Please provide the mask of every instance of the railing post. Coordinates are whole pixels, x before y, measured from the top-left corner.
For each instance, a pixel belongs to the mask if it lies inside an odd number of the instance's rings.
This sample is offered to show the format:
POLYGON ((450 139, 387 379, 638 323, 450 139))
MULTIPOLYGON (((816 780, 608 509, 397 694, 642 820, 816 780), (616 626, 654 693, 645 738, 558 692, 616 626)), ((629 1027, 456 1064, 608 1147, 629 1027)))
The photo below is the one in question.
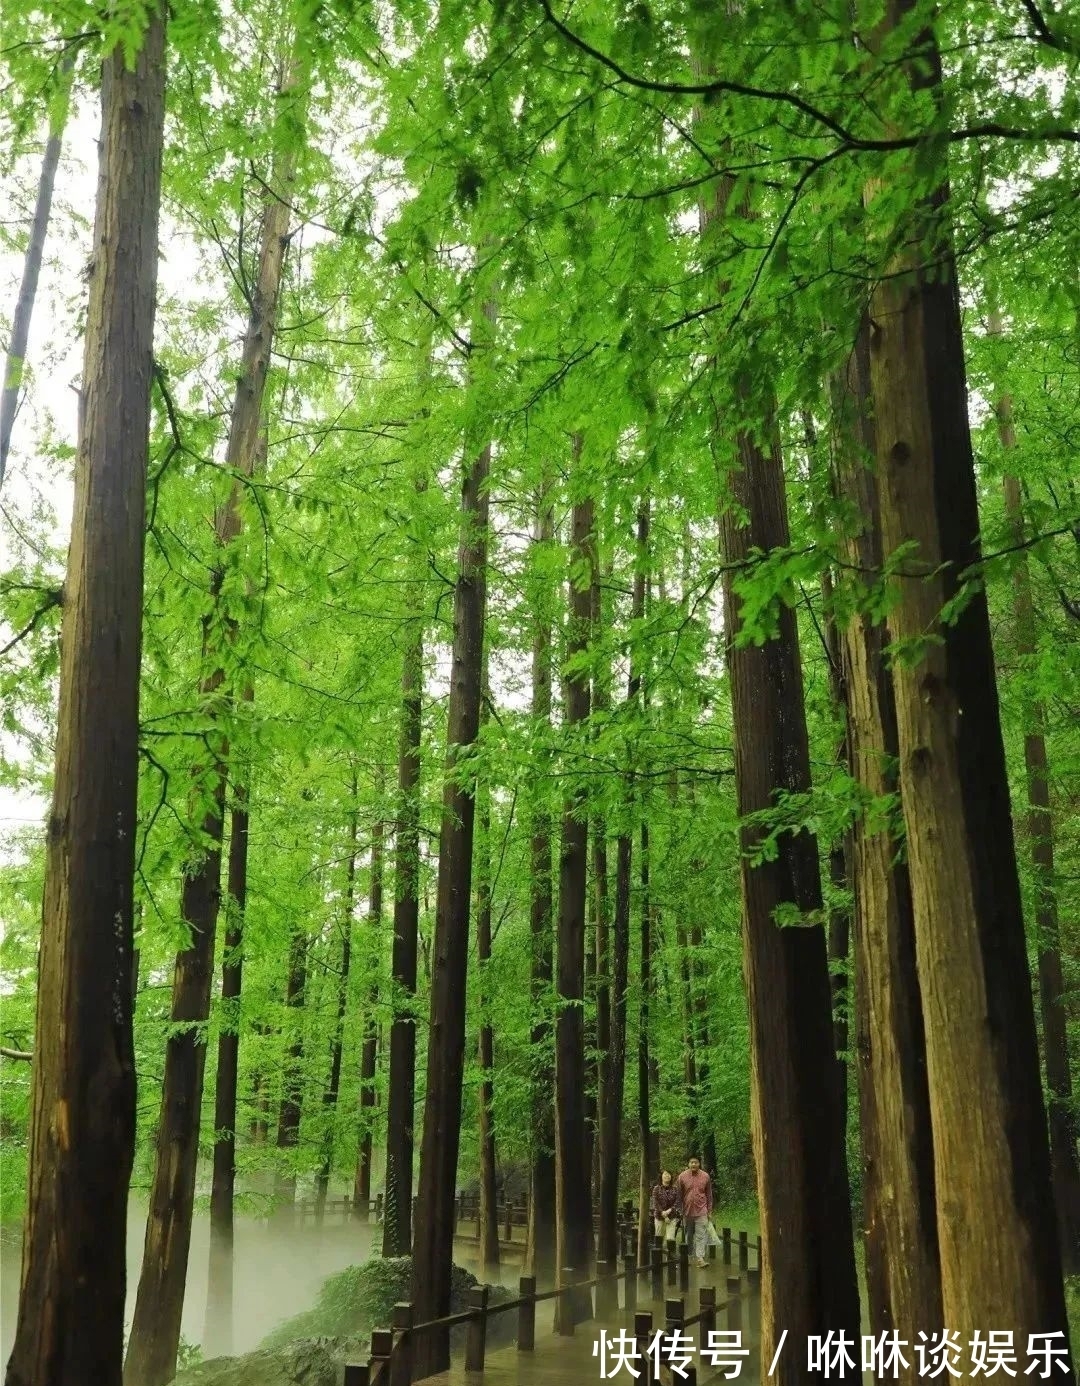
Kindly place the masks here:
POLYGON ((517 1344, 519 1351, 533 1351, 535 1345, 536 1279, 532 1276, 522 1276, 519 1280, 519 1296, 517 1344))
POLYGON ((756 1299, 760 1296, 760 1269, 755 1266, 748 1267, 746 1273, 748 1296, 752 1301, 756 1299))
POLYGON ((399 1302, 393 1306, 391 1323, 393 1332, 396 1338, 390 1368, 390 1386, 412 1386, 413 1343, 411 1333, 413 1322, 413 1308, 411 1303, 399 1302))
POLYGON ((684 1242, 678 1249, 678 1263, 679 1285, 680 1291, 684 1294, 689 1291, 690 1272, 689 1249, 684 1242))
POLYGON ((723 1253, 722 1257, 724 1265, 731 1265, 732 1243, 731 1229, 728 1227, 722 1227, 721 1236, 723 1247, 723 1253))
POLYGON ((637 1298, 637 1274, 636 1256, 629 1254, 623 1255, 624 1309, 628 1315, 636 1312, 637 1298))
POLYGON ((345 1366, 344 1371, 343 1386, 369 1386, 369 1376, 370 1370, 368 1364, 350 1364, 345 1366))
POLYGON ((505 1220, 504 1225, 505 1235, 505 1239, 508 1244, 513 1241, 513 1203, 508 1197, 505 1202, 504 1215, 505 1220))
POLYGON ((712 1286, 700 1286, 699 1291, 699 1318, 700 1340, 703 1345, 707 1345, 709 1332, 715 1331, 717 1319, 716 1306, 716 1288, 712 1286))
POLYGON ((381 1221, 383 1216, 384 1197, 382 1193, 377 1193, 375 1199, 375 1213, 376 1221, 381 1221))
POLYGON ((729 1331, 741 1332, 742 1320, 742 1305, 741 1301, 742 1283, 740 1278, 736 1276, 727 1276, 727 1327, 729 1331))
POLYGON ((391 1360, 393 1347, 393 1335, 390 1329, 377 1329, 372 1332, 371 1339, 370 1362, 369 1373, 377 1380, 381 1380, 380 1369, 391 1360))
POLYGON ((743 1230, 738 1233, 738 1267, 740 1271, 746 1271, 748 1267, 748 1236, 747 1231, 743 1230))
POLYGON ((673 1286, 677 1284, 678 1276, 678 1256, 676 1247, 673 1243, 665 1241, 661 1244, 664 1248, 666 1268, 666 1281, 668 1286, 673 1286))
POLYGON ((756 1237, 756 1262, 759 1272, 762 1264, 762 1238, 760 1234, 756 1237))
POLYGON ((488 1286, 483 1285, 474 1287, 468 1293, 468 1309, 478 1311, 476 1317, 466 1323, 465 1371, 483 1372, 485 1360, 488 1286))
MULTIPOLYGON (((680 1297, 667 1299, 665 1306, 666 1331, 669 1338, 678 1341, 675 1335, 682 1333, 685 1320, 684 1300, 680 1297)), ((679 1381, 685 1381, 690 1386, 696 1386, 696 1372, 692 1358, 679 1375, 679 1381)), ((676 1375, 673 1370, 672 1375, 676 1375)))
POLYGON ((664 1285, 664 1267, 662 1246, 653 1244, 650 1253, 651 1277, 651 1297, 655 1302, 659 1302, 663 1299, 664 1285))
POLYGON ((634 1317, 634 1336, 637 1342, 638 1350, 641 1360, 641 1367, 638 1379, 640 1386, 652 1386, 653 1382, 652 1364, 649 1355, 649 1347, 653 1335, 652 1328, 652 1314, 648 1311, 637 1311, 634 1317))

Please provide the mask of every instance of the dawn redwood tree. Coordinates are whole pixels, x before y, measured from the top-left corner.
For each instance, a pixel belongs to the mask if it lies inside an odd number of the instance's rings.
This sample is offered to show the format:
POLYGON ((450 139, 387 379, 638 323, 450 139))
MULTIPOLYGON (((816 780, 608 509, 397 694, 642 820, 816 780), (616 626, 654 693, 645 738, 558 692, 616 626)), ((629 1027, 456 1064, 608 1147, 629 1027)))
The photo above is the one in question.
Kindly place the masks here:
MULTIPOLYGON (((1029 1334, 1067 1331, 1044 1105, 987 603, 982 584, 964 580, 967 570, 980 559, 979 524, 957 280, 944 210, 950 197, 944 163, 935 189, 899 230, 905 235, 871 296, 870 372, 883 546, 887 555, 908 544, 890 617, 902 797, 924 1018, 933 1140, 944 1320, 965 1342, 992 1323, 1026 1343, 1029 1334)), ((892 34, 906 35, 906 65, 892 67, 897 103, 910 101, 910 91, 940 86, 941 66, 934 30, 912 28, 911 0, 889 0, 873 42, 889 46, 892 34)), ((870 183, 865 194, 871 217, 880 185, 870 183)))
MULTIPOLYGON (((541 789, 532 811, 529 884, 530 904, 530 997, 533 1014, 529 1225, 527 1235, 529 1268, 540 1286, 553 1283, 556 1265, 556 1223, 554 1119, 551 1097, 555 1079, 549 1056, 552 1037, 548 1008, 553 979, 553 891, 551 817, 544 797, 544 776, 551 758, 543 739, 550 733, 552 694, 551 624, 542 594, 538 596, 533 616, 531 712, 539 734, 535 780, 541 789)), ((551 483, 543 481, 539 489, 532 547, 541 562, 556 536, 551 483)))
MULTIPOLYGON (((1072 1081, 1067 1038, 1057 889, 1055 883, 1054 819, 1051 812, 1049 764, 1046 743, 1046 710, 1041 700, 1030 696, 1025 699, 1024 745, 1030 850, 1036 881, 1036 930, 1044 1063, 1047 1084, 1051 1166, 1063 1262, 1066 1274, 1080 1269, 1080 1171, 1077 1160, 1076 1126, 1072 1103, 1072 1081)), ((1004 478, 1005 507, 1018 551, 1013 577, 1013 598, 1017 651, 1023 659, 1030 660, 1036 655, 1036 623, 1019 477, 1008 471, 1004 478)), ((1003 392, 995 403, 999 436, 1007 460, 1016 446, 1011 397, 1003 392)), ((990 331, 998 336, 1001 332, 1000 314, 991 314, 990 331)))
MULTIPOLYGON (((915 936, 908 868, 889 817, 878 807, 858 815, 852 833, 855 1031, 855 1056, 859 1096, 859 1126, 863 1165, 864 1240, 870 1326, 874 1335, 893 1330, 908 1340, 943 1329, 931 1123, 921 996, 915 958, 915 936)), ((856 600, 840 632, 850 771, 874 805, 888 803, 896 793, 897 730, 892 684, 886 657, 889 633, 863 600, 856 600)), ((852 356, 833 386, 835 485, 855 521, 841 539, 841 555, 859 587, 871 587, 881 573, 883 559, 880 522, 873 470, 874 431, 869 411, 869 318, 863 317, 852 356)), ((918 1372, 913 1358, 898 1378, 913 1382, 918 1372)))
POLYGON ((99 171, 86 332, 72 534, 65 587, 55 774, 47 837, 29 1145, 29 1181, 17 1323, 5 1386, 121 1386, 125 1310, 127 1203, 135 1140, 135 1077, 132 1031, 132 935, 137 807, 139 700, 145 510, 165 92, 165 9, 151 4, 132 65, 120 40, 102 63, 99 171))
MULTIPOLYGON (((586 1146, 584 1017, 585 947, 588 857, 588 822, 585 787, 577 787, 565 799, 561 844, 555 972, 557 1012, 555 1030, 555 1109, 558 1284, 564 1284, 564 1272, 585 1279, 592 1247, 591 1173, 586 1146)), ((572 507, 566 685, 566 723, 569 734, 584 734, 590 712, 590 679, 585 662, 592 618, 591 575, 596 561, 594 507, 591 498, 577 500, 572 507)), ((581 1318, 581 1307, 571 1294, 556 1300, 556 1331, 569 1332, 581 1318)), ((575 463, 581 456, 581 439, 574 436, 575 463)))
MULTIPOLYGON (((465 1034, 465 1015, 476 785, 463 777, 458 761, 476 742, 480 720, 486 599, 491 442, 485 442, 467 459, 462 485, 461 530, 455 596, 447 735, 447 763, 442 809, 434 939, 432 944, 430 1017, 423 1130, 418 1185, 418 1216, 413 1241, 412 1301, 418 1322, 449 1314, 465 1034)), ((439 1331, 422 1334, 414 1349, 414 1375, 417 1380, 448 1368, 449 1332, 439 1331)), ((479 317, 470 347, 470 361, 490 351, 496 314, 494 301, 487 301, 479 317)), ((482 367, 486 387, 491 369, 482 367)))
POLYGON ((373 825, 371 837, 368 917, 366 923, 368 939, 365 968, 368 978, 364 1002, 359 1095, 360 1123, 352 1205, 361 1219, 365 1218, 371 1196, 374 1115, 377 1095, 375 1082, 378 1045, 377 1009, 379 997, 379 982, 384 886, 384 824, 380 821, 373 825))
POLYGON ((305 928, 299 924, 293 928, 289 948, 289 959, 285 1001, 289 1039, 284 1061, 276 1137, 276 1148, 285 1155, 278 1167, 275 1181, 276 1213, 283 1218, 292 1218, 294 1211, 296 1188, 296 1171, 292 1153, 299 1145, 303 1105, 304 1011, 308 980, 308 955, 309 939, 305 928))
POLYGON ((238 804, 231 812, 227 878, 226 931, 222 969, 222 1010, 215 1093, 215 1132, 210 1210, 210 1240, 204 1349, 211 1356, 232 1354, 233 1261, 236 1124, 242 970, 243 919, 246 902, 249 823, 246 797, 237 791, 238 804))
POLYGON ((49 130, 41 166, 30 233, 24 258, 23 274, 13 316, 10 340, 7 347, 2 394, 0 394, 0 489, 3 485, 11 437, 18 408, 31 323, 50 216, 53 193, 70 99, 74 51, 70 50, 60 65, 59 79, 60 87, 50 109, 49 130))
POLYGON ((412 1249, 413 1140, 416 1032, 413 1005, 417 981, 419 841, 419 806, 418 789, 421 759, 424 624, 422 600, 417 597, 409 622, 401 679, 402 705, 398 763, 398 804, 394 848, 394 935, 392 948, 393 1016, 390 1030, 383 1247, 383 1256, 408 1255, 412 1249))
MULTIPOLYGON (((611 1265, 618 1257, 618 1200, 620 1180, 627 1027, 627 993, 629 958, 633 824, 629 817, 633 811, 635 792, 633 769, 626 782, 626 812, 629 818, 616 843, 616 866, 609 984, 610 1004, 606 1050, 599 1097, 602 1133, 598 1203, 597 1260, 611 1265)), ((643 499, 637 514, 637 548, 630 616, 632 639, 644 617, 650 512, 648 498, 643 499)), ((641 684, 640 658, 632 647, 626 708, 637 709, 641 684)))
MULTIPOLYGON (((479 1225, 478 1270, 482 1279, 497 1271, 500 1263, 496 1173, 496 1153, 493 1112, 494 1096, 494 1051, 490 985, 488 976, 492 945, 491 867, 490 855, 491 799, 489 786, 483 783, 478 791, 481 797, 480 824, 476 845, 476 923, 479 1026, 478 1055, 480 1082, 477 1098, 479 1167, 479 1225)), ((482 713, 482 725, 486 718, 486 707, 482 713)), ((486 672, 482 683, 487 686, 486 672)))
POLYGON ((345 871, 345 884, 342 904, 340 969, 337 981, 336 1011, 331 1046, 331 1063, 328 1081, 323 1094, 325 1125, 322 1160, 316 1176, 316 1195, 315 1218, 317 1225, 322 1225, 333 1162, 343 1051, 343 1043, 351 962, 356 865, 358 846, 358 817, 356 804, 357 784, 354 770, 350 788, 351 806, 349 816, 349 832, 345 871))
MULTIPOLYGON (((142 1266, 125 1367, 126 1386, 166 1386, 175 1373, 190 1242, 206 1049, 200 1027, 209 1015, 216 932, 221 889, 221 855, 229 749, 223 733, 206 738, 214 759, 208 768, 197 767, 193 775, 210 801, 202 819, 202 851, 185 871, 181 893, 181 915, 191 934, 190 945, 176 955, 171 1017, 177 1028, 167 1039, 156 1156, 142 1266)), ((270 362, 286 253, 297 148, 291 141, 276 160, 264 191, 257 274, 250 291, 249 310, 226 450, 226 468, 250 478, 259 457, 265 387, 270 362)), ((211 716, 220 716, 229 697, 223 642, 231 637, 233 626, 222 599, 226 551, 241 529, 241 483, 237 478, 215 518, 215 535, 222 555, 210 579, 210 610, 203 623, 203 651, 211 670, 200 684, 200 698, 211 716)), ((306 99, 295 66, 279 82, 278 99, 284 109, 306 99)))
MULTIPOLYGON (((763 1248, 761 1356, 770 1362, 785 1330, 797 1341, 842 1329, 858 1338, 859 1310, 843 1118, 845 1105, 833 1039, 832 1006, 817 842, 807 829, 782 833, 770 860, 752 860, 763 829, 747 819, 773 807, 777 792, 804 793, 811 787, 810 760, 797 625, 794 611, 784 603, 766 639, 752 642, 743 626, 743 598, 734 579, 753 554, 786 549, 790 542, 783 460, 771 389, 738 366, 729 387, 740 417, 754 399, 766 417, 762 430, 728 429, 717 411, 715 446, 721 473, 720 521, 726 657, 734 723, 736 796, 740 820, 744 968, 750 1023, 752 1122, 763 1248), (794 910, 798 924, 786 927, 776 915, 794 910)), ((726 215, 745 223, 752 217, 748 206, 729 206, 734 182, 727 174, 719 181, 712 206, 702 208, 703 243, 710 251, 726 215)), ((802 1379, 805 1368, 797 1355, 781 1355, 776 1371, 782 1382, 802 1379)))

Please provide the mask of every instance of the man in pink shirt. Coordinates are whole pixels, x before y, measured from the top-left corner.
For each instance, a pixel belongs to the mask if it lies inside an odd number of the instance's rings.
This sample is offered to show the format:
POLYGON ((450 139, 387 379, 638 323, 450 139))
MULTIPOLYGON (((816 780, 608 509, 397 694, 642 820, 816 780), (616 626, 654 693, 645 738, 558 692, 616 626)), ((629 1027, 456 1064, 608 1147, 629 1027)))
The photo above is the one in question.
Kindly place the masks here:
POLYGON ((707 1227, 712 1214, 713 1202, 713 1193, 710 1175, 701 1168, 700 1161, 696 1156, 688 1159, 688 1167, 680 1174, 676 1183, 676 1207, 683 1220, 684 1233, 687 1245, 691 1248, 700 1269, 706 1266, 705 1254, 708 1243, 707 1227))

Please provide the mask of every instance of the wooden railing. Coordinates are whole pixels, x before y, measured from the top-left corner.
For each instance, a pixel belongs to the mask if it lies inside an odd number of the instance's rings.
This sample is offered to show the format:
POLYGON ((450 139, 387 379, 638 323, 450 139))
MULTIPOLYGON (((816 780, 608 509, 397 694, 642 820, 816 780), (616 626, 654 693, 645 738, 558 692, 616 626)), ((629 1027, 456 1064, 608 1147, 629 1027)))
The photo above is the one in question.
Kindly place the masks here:
MULTIPOLYGON (((564 1284, 556 1289, 537 1293, 535 1277, 520 1277, 518 1298, 490 1305, 488 1285, 473 1287, 466 1310, 424 1323, 414 1323, 412 1303, 395 1304, 390 1327, 373 1331, 369 1363, 346 1366, 343 1386, 413 1386, 414 1344, 421 1333, 466 1327, 465 1369, 472 1372, 484 1371, 488 1321, 494 1316, 517 1312, 517 1351, 532 1352, 535 1348, 537 1305, 571 1295, 588 1298, 588 1319, 611 1321, 622 1312, 632 1324, 641 1359, 640 1386, 658 1386, 647 1351, 654 1334, 652 1310, 637 1309, 639 1282, 648 1279, 651 1301, 665 1304, 665 1324, 669 1332, 698 1326, 702 1350, 710 1345, 708 1338, 723 1311, 727 1329, 742 1331, 744 1304, 755 1304, 760 1288, 761 1239, 751 1242, 747 1233, 724 1228, 721 1232, 721 1263, 731 1266, 736 1253, 741 1274, 726 1276, 726 1299, 718 1304, 715 1286, 700 1287, 698 1313, 686 1316, 683 1297, 689 1290, 689 1247, 654 1239, 647 1261, 640 1265, 635 1254, 627 1251, 620 1272, 616 1263, 598 1264, 596 1277, 584 1281, 564 1271, 564 1284), (682 1295, 664 1299, 665 1289, 677 1285, 682 1295), (619 1285, 624 1286, 621 1307, 619 1285), (597 1292, 594 1312, 592 1290, 597 1292)), ((557 1313, 555 1334, 573 1334, 575 1325, 557 1313)), ((692 1364, 686 1367, 687 1386, 697 1386, 692 1364)))

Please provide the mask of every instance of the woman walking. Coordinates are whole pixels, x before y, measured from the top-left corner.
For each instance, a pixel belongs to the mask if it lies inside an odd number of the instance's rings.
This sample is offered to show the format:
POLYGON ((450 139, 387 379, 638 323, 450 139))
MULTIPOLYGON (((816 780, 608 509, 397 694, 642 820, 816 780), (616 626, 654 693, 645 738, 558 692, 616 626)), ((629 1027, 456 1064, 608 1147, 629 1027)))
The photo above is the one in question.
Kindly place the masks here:
POLYGON ((679 1220, 676 1208, 677 1193, 671 1172, 667 1170, 662 1170, 660 1181, 652 1189, 650 1207, 654 1223, 655 1236, 674 1241, 679 1220))

